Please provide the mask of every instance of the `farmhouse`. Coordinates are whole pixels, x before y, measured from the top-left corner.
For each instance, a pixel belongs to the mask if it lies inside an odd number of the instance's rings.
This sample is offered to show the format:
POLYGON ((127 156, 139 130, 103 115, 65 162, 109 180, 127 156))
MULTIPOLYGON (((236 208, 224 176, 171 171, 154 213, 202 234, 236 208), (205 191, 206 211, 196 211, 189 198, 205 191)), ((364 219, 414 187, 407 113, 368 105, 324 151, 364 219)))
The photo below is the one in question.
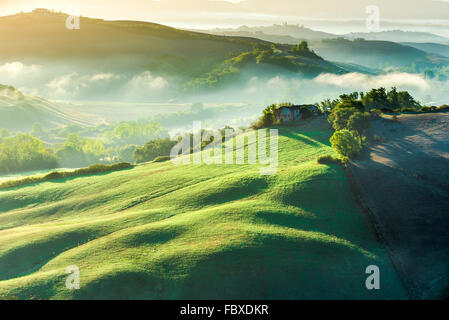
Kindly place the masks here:
POLYGON ((49 15, 53 13, 54 13, 54 11, 43 8, 37 8, 32 11, 33 14, 44 15, 49 15))
POLYGON ((281 123, 295 122, 313 115, 313 116, 317 116, 319 113, 319 109, 314 105, 294 105, 290 106, 282 106, 275 110, 274 109, 274 114, 277 121, 281 123))

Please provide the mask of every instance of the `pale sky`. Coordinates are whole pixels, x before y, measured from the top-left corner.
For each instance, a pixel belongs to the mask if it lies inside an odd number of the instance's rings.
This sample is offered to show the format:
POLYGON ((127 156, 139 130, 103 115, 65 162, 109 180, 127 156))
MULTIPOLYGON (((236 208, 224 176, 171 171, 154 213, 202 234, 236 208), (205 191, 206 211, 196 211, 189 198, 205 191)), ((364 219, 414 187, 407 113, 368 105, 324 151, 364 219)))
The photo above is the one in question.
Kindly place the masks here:
POLYGON ((177 0, 40 0, 0 0, 0 16, 22 11, 29 11, 37 7, 49 8, 66 12, 76 6, 84 16, 112 19, 126 19, 148 21, 170 24, 176 24, 201 22, 212 25, 217 25, 229 23, 240 24, 266 21, 268 25, 273 22, 292 21, 296 18, 343 19, 363 19, 367 16, 366 9, 368 5, 378 5, 382 19, 424 19, 428 20, 437 19, 449 20, 449 0, 308 0, 177 0))

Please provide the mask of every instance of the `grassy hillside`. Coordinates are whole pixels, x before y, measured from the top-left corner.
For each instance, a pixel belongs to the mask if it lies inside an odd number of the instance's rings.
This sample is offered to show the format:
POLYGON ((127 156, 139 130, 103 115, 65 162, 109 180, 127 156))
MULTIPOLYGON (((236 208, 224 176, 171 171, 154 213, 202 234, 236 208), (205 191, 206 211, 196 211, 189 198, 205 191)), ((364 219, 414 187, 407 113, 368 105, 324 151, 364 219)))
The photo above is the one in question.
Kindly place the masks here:
MULTIPOLYGON (((53 67, 63 63, 65 67, 70 67, 70 73, 85 68, 90 71, 123 73, 130 74, 147 70, 168 77, 190 81, 201 78, 220 67, 226 61, 251 51, 258 45, 270 46, 270 43, 254 38, 220 36, 181 30, 152 23, 133 21, 107 21, 82 17, 79 30, 68 30, 65 26, 67 15, 60 13, 37 14, 33 13, 25 13, 0 18, 0 43, 8 43, 7 48, 0 52, 0 62, 19 61, 38 64, 48 64, 53 67)), ((341 69, 328 62, 324 63, 320 57, 315 57, 302 66, 295 66, 289 71, 308 73, 309 64, 319 67, 317 72, 328 72, 329 66, 333 69, 341 69)), ((271 64, 279 72, 278 64, 271 64)), ((302 56, 297 52, 296 57, 302 56)))
POLYGON ((248 299, 405 298, 404 292, 384 251, 374 237, 364 217, 354 204, 345 175, 339 166, 316 165, 317 156, 330 153, 328 125, 323 119, 299 129, 280 129, 279 146, 279 172, 272 176, 260 176, 259 166, 243 165, 175 165, 171 162, 143 164, 132 169, 105 174, 59 180, 0 191, 0 299, 40 299, 54 298, 73 299, 135 298, 144 299, 248 299), (381 272, 381 290, 374 292, 365 289, 365 268, 372 264, 379 265, 381 272), (78 265, 81 273, 81 290, 71 292, 65 288, 65 269, 71 265, 78 265))
POLYGON ((0 128, 4 128, 16 131, 30 131, 34 123, 40 123, 43 127, 48 128, 61 127, 70 124, 86 126, 87 125, 94 125, 103 122, 99 117, 85 114, 66 108, 60 106, 47 100, 35 96, 25 95, 18 90, 10 86, 5 86, 0 84, 0 128))
POLYGON ((256 48, 252 51, 243 53, 236 57, 229 59, 210 72, 187 83, 186 88, 190 89, 213 88, 226 83, 230 84, 241 79, 243 74, 257 75, 260 77, 269 77, 281 70, 284 74, 299 75, 306 77, 313 77, 323 73, 346 73, 348 69, 338 66, 323 59, 310 50, 296 50, 290 46, 284 45, 275 45, 256 48))
POLYGON ((304 33, 304 37, 295 37, 286 34, 279 29, 279 33, 275 33, 276 28, 269 31, 271 32, 264 32, 250 28, 240 28, 238 29, 230 30, 210 31, 216 34, 221 34, 229 36, 241 36, 252 37, 271 42, 294 45, 304 39, 309 40, 310 47, 319 55, 329 61, 337 61, 343 63, 349 63, 353 65, 341 65, 345 70, 366 73, 362 66, 370 68, 381 69, 386 67, 415 68, 415 70, 410 69, 410 71, 416 71, 420 72, 427 68, 433 68, 449 65, 449 60, 446 55, 441 52, 437 52, 419 47, 421 44, 412 45, 400 44, 385 39, 381 40, 367 39, 363 41, 359 39, 348 40, 331 35, 324 37, 316 37, 312 34, 304 33))

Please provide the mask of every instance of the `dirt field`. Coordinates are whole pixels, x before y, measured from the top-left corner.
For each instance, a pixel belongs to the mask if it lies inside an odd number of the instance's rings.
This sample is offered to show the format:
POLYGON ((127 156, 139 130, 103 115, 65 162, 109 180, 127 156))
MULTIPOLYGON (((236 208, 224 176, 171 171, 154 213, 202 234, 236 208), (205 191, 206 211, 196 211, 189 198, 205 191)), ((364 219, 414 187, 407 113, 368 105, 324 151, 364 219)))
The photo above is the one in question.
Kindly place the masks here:
POLYGON ((381 137, 356 161, 349 166, 362 204, 370 213, 376 229, 387 245, 392 259, 412 299, 422 299, 449 298, 449 113, 435 113, 416 115, 400 115, 396 121, 387 116, 373 121, 373 127, 367 135, 371 138, 375 135, 381 137))

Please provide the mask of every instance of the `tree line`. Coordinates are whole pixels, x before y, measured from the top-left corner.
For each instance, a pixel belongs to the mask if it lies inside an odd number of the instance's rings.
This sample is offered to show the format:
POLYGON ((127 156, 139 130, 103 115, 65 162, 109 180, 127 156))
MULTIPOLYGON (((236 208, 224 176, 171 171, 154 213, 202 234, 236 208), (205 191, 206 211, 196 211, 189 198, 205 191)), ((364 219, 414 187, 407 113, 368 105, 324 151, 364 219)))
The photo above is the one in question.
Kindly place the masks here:
MULTIPOLYGON (((389 112, 423 112, 442 111, 449 110, 449 106, 433 107, 421 106, 421 104, 415 100, 409 92, 405 91, 399 91, 394 87, 388 90, 382 87, 377 89, 373 89, 367 92, 354 92, 340 95, 338 99, 327 99, 315 104, 320 110, 321 114, 326 115, 330 124, 335 131, 330 140, 332 146, 335 151, 341 158, 336 159, 331 156, 324 156, 317 159, 321 163, 337 163, 346 161, 357 156, 366 144, 366 138, 364 134, 371 124, 372 112, 376 113, 389 112)), ((282 107, 291 105, 291 103, 282 103, 277 105, 273 104, 263 109, 262 116, 251 126, 256 129, 269 127, 273 125, 279 125, 278 121, 275 117, 275 110, 282 107)), ((303 118, 307 118, 307 113, 306 111, 303 118)))

